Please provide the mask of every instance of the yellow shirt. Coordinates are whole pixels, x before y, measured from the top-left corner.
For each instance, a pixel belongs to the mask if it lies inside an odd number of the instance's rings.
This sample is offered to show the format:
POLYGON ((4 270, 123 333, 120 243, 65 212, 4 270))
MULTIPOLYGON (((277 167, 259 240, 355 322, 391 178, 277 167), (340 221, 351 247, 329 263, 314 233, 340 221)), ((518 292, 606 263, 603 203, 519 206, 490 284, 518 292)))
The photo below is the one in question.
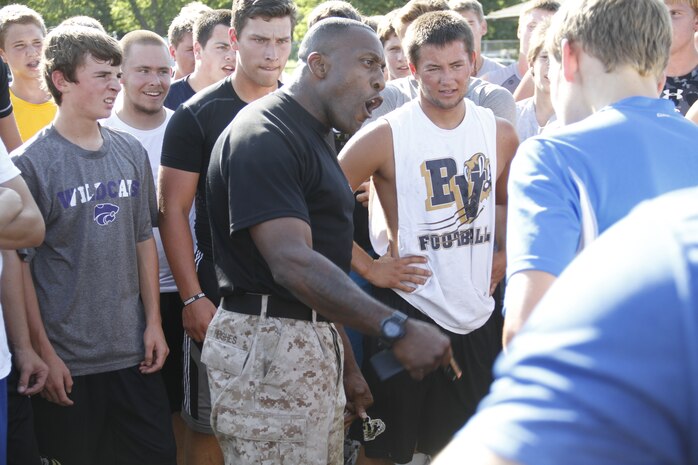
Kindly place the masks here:
POLYGON ((52 122, 57 110, 57 106, 52 99, 42 104, 34 104, 26 101, 18 97, 10 90, 10 96, 13 107, 13 111, 17 124, 22 142, 24 142, 30 138, 41 129, 52 122))

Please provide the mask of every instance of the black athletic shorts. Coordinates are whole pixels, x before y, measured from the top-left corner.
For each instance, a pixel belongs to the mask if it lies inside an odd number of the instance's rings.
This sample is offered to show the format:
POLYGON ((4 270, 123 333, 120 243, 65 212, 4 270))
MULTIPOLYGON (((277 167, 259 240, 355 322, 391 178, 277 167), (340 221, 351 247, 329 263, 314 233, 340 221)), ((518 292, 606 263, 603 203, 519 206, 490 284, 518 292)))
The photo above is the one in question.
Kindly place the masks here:
POLYGON ((183 351, 184 331, 182 321, 183 302, 177 292, 160 293, 160 308, 163 332, 169 348, 169 353, 164 364, 161 372, 167 393, 171 413, 181 412, 183 396, 183 351))
MULTIPOLYGON (((492 368, 495 360, 501 349, 503 318, 500 312, 494 311, 488 321, 480 328, 466 335, 452 333, 441 328, 442 332, 449 336, 454 356, 463 373, 459 380, 453 381, 441 368, 430 374, 421 381, 414 381, 405 371, 381 383, 367 359, 383 349, 376 338, 365 338, 365 359, 363 371, 374 398, 374 404, 367 412, 370 417, 383 419, 386 430, 374 440, 364 444, 366 457, 389 459, 397 463, 410 463, 415 450, 432 456, 444 448, 453 436, 473 414, 479 402, 488 392, 493 379, 492 368)), ((435 324, 431 319, 412 306, 393 291, 388 289, 374 289, 374 297, 392 308, 398 309, 412 318, 435 324)))
POLYGON ((14 365, 7 379, 8 401, 7 450, 7 465, 42 465, 34 430, 33 410, 30 398, 17 392, 17 385, 19 378, 19 373, 14 365))
POLYGON ((54 458, 66 465, 176 465, 176 453, 171 416, 169 411, 166 392, 160 373, 142 375, 137 366, 109 372, 73 377, 74 386, 69 397, 75 404, 69 407, 59 406, 38 396, 32 397, 36 433, 40 454, 54 458))

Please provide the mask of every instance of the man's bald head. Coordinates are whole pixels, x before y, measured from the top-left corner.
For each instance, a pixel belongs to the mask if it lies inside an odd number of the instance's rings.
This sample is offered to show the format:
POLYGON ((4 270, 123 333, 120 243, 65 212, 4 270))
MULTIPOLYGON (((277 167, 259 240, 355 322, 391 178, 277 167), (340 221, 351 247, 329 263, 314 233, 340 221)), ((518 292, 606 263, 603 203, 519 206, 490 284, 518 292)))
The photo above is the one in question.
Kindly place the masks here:
POLYGON ((346 40, 346 35, 351 31, 364 29, 375 35, 375 32, 369 26, 358 21, 344 18, 328 18, 316 23, 306 34, 299 48, 298 56, 300 61, 307 63, 308 56, 314 52, 320 53, 325 55, 329 54, 346 40))

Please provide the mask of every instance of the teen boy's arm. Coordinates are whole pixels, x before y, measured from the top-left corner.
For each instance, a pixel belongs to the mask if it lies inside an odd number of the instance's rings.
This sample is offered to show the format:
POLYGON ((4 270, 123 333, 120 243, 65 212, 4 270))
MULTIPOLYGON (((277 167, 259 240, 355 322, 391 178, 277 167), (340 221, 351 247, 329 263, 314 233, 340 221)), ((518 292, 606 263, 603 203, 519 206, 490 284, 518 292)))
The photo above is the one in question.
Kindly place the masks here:
POLYGON ((490 290, 490 295, 494 292, 497 285, 504 278, 506 266, 506 212, 508 200, 507 189, 508 178, 511 164, 519 143, 518 137, 513 126, 507 119, 497 118, 497 159, 496 190, 495 197, 498 208, 496 212, 495 229, 496 242, 499 249, 494 252, 490 290))
POLYGON ((141 299, 144 305, 146 328, 144 334, 145 355, 139 369, 141 373, 146 374, 153 373, 161 369, 169 352, 162 329, 162 325, 159 306, 159 289, 157 253, 154 239, 152 237, 136 244, 140 291, 141 299))
POLYGON ((13 112, 7 116, 0 118, 0 139, 5 146, 8 152, 10 152, 20 146, 22 142, 13 112))
POLYGON ((17 192, 9 188, 0 187, 0 230, 11 224, 22 211, 23 206, 21 197, 17 192))
MULTIPOLYGON (((348 141, 346 146, 339 155, 339 163, 353 191, 359 188, 363 181, 380 172, 394 171, 393 157, 392 133, 388 123, 383 121, 365 127, 348 141)), ((358 244, 354 243, 352 251, 352 269, 367 280, 377 287, 398 289, 407 292, 412 292, 416 285, 424 284, 430 271, 411 265, 419 263, 426 263, 426 258, 416 256, 393 258, 390 250, 383 256, 376 260, 369 256, 358 244)))
POLYGON ((144 309, 145 329, 143 337, 144 345, 144 359, 140 364, 139 370, 143 374, 153 373, 161 369, 169 352, 163 331, 159 303, 160 303, 159 272, 158 260, 155 240, 153 236, 153 227, 157 226, 158 216, 156 194, 152 171, 147 153, 141 146, 143 160, 141 184, 143 187, 138 211, 134 216, 133 221, 137 225, 136 248, 137 267, 139 282, 139 292, 144 309))
POLYGON ((72 391, 73 381, 69 370, 63 361, 56 353, 46 333, 41 315, 34 285, 28 262, 21 262, 24 290, 24 295, 27 319, 32 343, 43 361, 48 365, 48 375, 41 396, 50 401, 62 406, 70 406, 74 403, 68 396, 72 391))
MULTIPOLYGON (((175 112, 168 124, 163 143, 163 164, 160 168, 158 192, 159 228, 165 252, 182 301, 202 292, 196 269, 194 254, 194 244, 189 223, 189 215, 195 196, 200 175, 201 152, 203 148, 203 136, 187 108, 180 106, 175 112), (187 170, 163 165, 170 164, 169 158, 175 158, 184 150, 192 165, 187 170)), ((209 324, 217 309, 208 298, 202 298, 186 306, 182 312, 182 320, 184 329, 191 338, 198 342, 203 341, 209 324)))
POLYGON ((12 350, 13 362, 19 372, 19 379, 17 390, 19 394, 28 396, 37 394, 43 389, 48 373, 48 366, 41 359, 32 347, 27 320, 26 308, 24 294, 25 288, 22 267, 22 262, 17 252, 13 250, 2 251, 3 266, 1 283, 2 309, 9 343, 12 350))
POLYGON ((25 247, 34 247, 40 245, 44 238, 45 232, 45 225, 40 212, 27 186, 20 175, 0 184, 0 202, 2 202, 2 213, 0 213, 0 249, 7 249, 12 250, 25 247))
POLYGON ((569 174, 569 169, 559 155, 554 140, 532 138, 522 144, 512 165, 508 187, 509 193, 507 249, 507 288, 505 300, 505 316, 503 342, 505 347, 523 326, 538 303, 562 271, 577 254, 581 235, 581 226, 578 214, 579 196, 576 185, 569 174))

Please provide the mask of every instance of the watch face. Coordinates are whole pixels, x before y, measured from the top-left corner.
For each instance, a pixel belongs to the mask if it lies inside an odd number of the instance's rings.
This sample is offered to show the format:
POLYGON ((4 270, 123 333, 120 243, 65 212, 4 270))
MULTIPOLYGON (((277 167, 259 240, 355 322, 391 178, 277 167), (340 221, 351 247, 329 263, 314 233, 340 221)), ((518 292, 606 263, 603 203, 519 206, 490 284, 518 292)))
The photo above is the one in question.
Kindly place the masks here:
POLYGON ((396 338, 400 336, 402 328, 400 324, 394 321, 387 320, 384 325, 383 330, 385 337, 390 338, 396 338))

